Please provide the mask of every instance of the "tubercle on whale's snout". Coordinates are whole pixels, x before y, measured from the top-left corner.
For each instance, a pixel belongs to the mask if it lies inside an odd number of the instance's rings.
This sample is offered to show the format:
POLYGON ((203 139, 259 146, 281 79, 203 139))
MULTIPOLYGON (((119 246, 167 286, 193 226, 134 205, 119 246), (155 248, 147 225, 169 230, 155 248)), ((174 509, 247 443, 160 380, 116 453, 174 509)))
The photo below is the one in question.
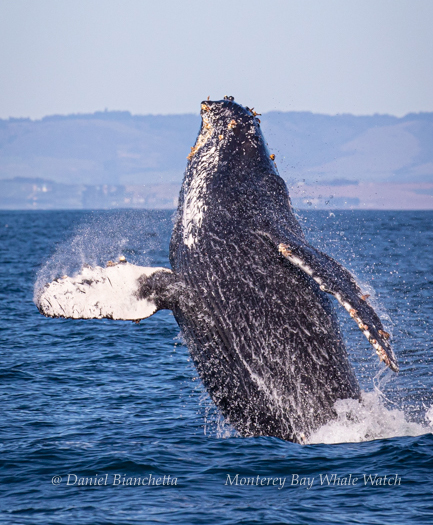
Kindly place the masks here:
POLYGON ((207 120, 203 119, 203 123, 202 130, 198 137, 194 146, 192 147, 190 152, 187 157, 188 160, 191 161, 196 152, 206 143, 211 136, 214 130, 212 124, 207 120))
POLYGON ((233 97, 224 97, 224 99, 216 101, 207 100, 201 101, 201 109, 200 113, 203 120, 211 119, 212 120, 221 122, 242 121, 245 123, 254 123, 259 124, 260 120, 257 118, 259 114, 254 110, 236 103, 233 97))

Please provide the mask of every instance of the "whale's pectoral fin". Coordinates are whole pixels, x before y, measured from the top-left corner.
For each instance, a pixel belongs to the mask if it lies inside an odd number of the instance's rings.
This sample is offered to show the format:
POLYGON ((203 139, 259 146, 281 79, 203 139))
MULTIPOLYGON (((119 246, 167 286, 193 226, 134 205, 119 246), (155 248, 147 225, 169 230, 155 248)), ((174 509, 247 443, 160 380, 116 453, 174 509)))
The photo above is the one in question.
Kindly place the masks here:
POLYGON ((393 371, 398 372, 398 367, 396 359, 389 342, 389 334, 385 331, 381 322, 375 311, 367 302, 367 296, 362 293, 353 276, 341 265, 326 254, 310 246, 300 239, 288 234, 283 242, 276 240, 279 252, 289 261, 307 274, 319 284, 321 290, 334 295, 342 306, 346 309, 375 349, 381 361, 383 360, 393 371))
POLYGON ((149 317, 159 310, 165 308, 170 308, 170 304, 174 301, 171 293, 175 276, 170 270, 163 268, 149 268, 137 266, 124 262, 114 264, 110 262, 106 268, 85 266, 77 276, 71 277, 65 276, 46 285, 35 298, 35 302, 40 312, 46 316, 80 319, 98 319, 105 318, 117 320, 128 320, 137 321, 149 317))

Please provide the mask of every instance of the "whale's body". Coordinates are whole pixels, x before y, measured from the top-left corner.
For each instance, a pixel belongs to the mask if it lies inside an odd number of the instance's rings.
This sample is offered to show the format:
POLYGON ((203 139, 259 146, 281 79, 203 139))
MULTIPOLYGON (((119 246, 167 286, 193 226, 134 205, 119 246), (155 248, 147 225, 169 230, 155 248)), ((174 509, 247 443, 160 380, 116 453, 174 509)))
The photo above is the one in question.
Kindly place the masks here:
MULTIPOLYGON (((113 268, 99 269, 94 282, 78 277, 51 283, 39 298, 38 306, 45 315, 71 317, 106 317, 130 319, 143 318, 162 308, 170 308, 177 320, 202 381, 214 402, 228 421, 244 436, 274 436, 303 443, 309 434, 334 416, 333 405, 337 399, 360 398, 359 386, 349 361, 333 306, 327 294, 332 293, 350 313, 383 360, 396 371, 395 359, 380 321, 361 293, 352 276, 335 261, 307 244, 300 226, 293 213, 286 185, 278 175, 273 156, 269 154, 254 112, 235 103, 231 97, 220 101, 202 103, 202 126, 195 145, 191 152, 180 196, 176 221, 170 244, 170 260, 172 271, 143 270, 143 276, 136 280, 137 266, 127 288, 136 287, 136 292, 129 292, 130 303, 121 314, 113 307, 95 314, 95 305, 82 304, 79 310, 70 292, 74 287, 98 293, 109 288, 101 272, 114 272, 113 268)), ((132 271, 132 265, 125 265, 122 274, 132 271)))
POLYGON ((241 221, 242 231, 221 228, 213 225, 211 215, 203 224, 203 237, 191 248, 175 241, 171 248, 171 262, 174 269, 194 292, 193 300, 173 310, 201 378, 216 405, 229 422, 244 436, 270 435, 293 441, 299 441, 332 417, 334 403, 337 399, 358 398, 360 394, 358 384, 350 365, 332 304, 314 281, 297 268, 291 265, 281 256, 270 253, 267 240, 255 234, 248 220, 241 221))

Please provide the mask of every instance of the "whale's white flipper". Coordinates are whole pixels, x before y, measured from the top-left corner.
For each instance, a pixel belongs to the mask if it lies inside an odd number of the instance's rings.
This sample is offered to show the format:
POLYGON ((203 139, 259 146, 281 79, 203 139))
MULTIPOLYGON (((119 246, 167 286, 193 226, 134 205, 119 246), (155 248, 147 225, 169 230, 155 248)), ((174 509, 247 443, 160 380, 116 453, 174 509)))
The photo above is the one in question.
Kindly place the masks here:
POLYGON ((368 295, 363 294, 355 279, 348 270, 328 255, 312 247, 296 236, 286 233, 285 235, 275 239, 280 253, 291 263, 299 268, 317 282, 321 290, 335 296, 339 302, 349 313, 370 343, 375 349, 379 357, 394 373, 399 371, 396 358, 389 342, 390 335, 384 330, 381 320, 367 301, 368 295))
POLYGON ((128 320, 137 321, 151 316, 159 309, 152 297, 146 298, 140 298, 138 292, 143 283, 149 277, 157 272, 172 273, 169 269, 161 268, 152 268, 137 266, 126 262, 122 262, 103 268, 98 266, 94 267, 84 267, 80 273, 73 277, 66 276, 47 284, 35 301, 41 313, 50 317, 60 317, 78 319, 96 319, 107 318, 117 320, 128 320))

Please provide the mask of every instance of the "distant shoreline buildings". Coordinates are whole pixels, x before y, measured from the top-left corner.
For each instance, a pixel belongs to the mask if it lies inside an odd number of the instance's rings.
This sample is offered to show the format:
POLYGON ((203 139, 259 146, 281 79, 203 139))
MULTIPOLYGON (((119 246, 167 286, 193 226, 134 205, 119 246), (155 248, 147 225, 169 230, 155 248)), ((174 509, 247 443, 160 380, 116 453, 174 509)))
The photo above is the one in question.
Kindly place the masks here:
POLYGON ((177 207, 179 184, 133 185, 117 185, 103 184, 99 185, 65 184, 39 178, 32 178, 16 177, 12 179, 0 180, 0 209, 18 210, 33 209, 45 210, 54 209, 105 209, 128 208, 163 209, 173 209, 177 207))
MULTIPOLYGON (((120 209, 124 208, 141 209, 173 209, 177 207, 180 183, 168 183, 141 185, 103 185, 65 184, 39 178, 16 177, 12 179, 0 180, 0 210, 42 210, 75 209, 120 209)), ((289 191, 293 207, 301 209, 334 209, 433 210, 433 183, 380 183, 337 180, 330 184, 307 184, 300 182, 289 185, 289 191)))

